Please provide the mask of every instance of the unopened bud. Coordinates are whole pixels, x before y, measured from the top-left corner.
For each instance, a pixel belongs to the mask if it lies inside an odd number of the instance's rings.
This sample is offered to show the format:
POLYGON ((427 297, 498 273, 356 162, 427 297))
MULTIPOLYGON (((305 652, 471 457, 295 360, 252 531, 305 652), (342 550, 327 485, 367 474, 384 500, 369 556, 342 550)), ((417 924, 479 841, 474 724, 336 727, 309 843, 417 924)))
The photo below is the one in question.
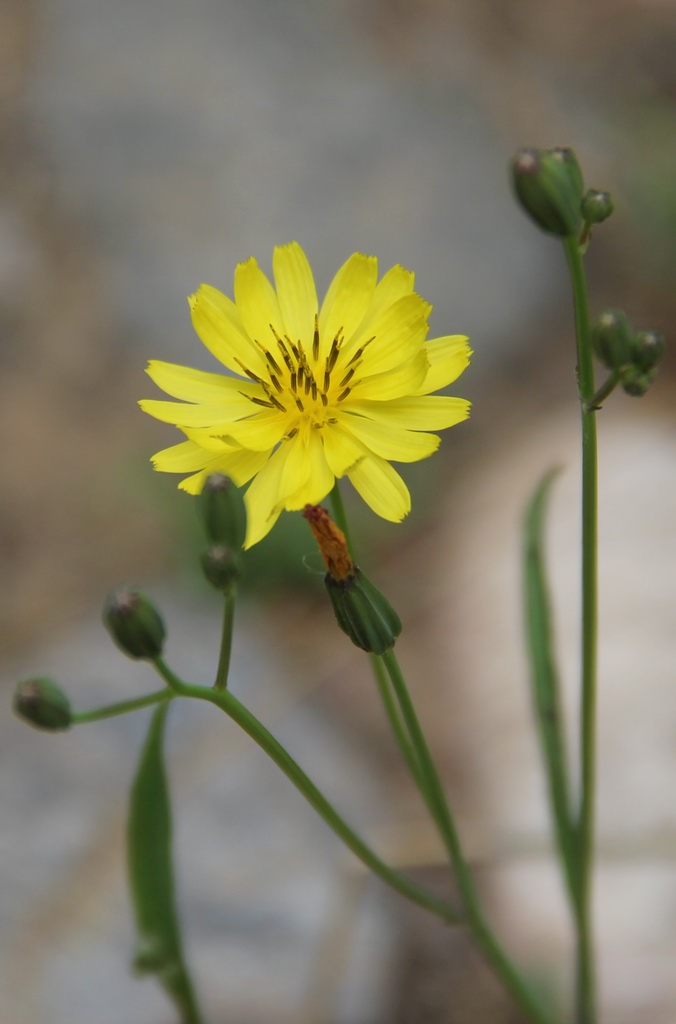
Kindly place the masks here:
POLYGON ((580 206, 583 192, 583 182, 580 168, 572 149, 558 148, 551 150, 523 149, 518 151, 511 164, 512 178, 517 197, 525 211, 543 230, 561 237, 580 235, 583 222, 580 206))
POLYGON ((589 190, 583 197, 581 205, 581 210, 583 218, 588 225, 598 224, 604 221, 613 213, 614 207, 612 199, 608 192, 595 190, 589 190))
POLYGON ((655 368, 644 372, 635 366, 630 366, 624 372, 622 378, 622 387, 626 394, 633 397, 642 397, 647 391, 657 376, 657 369, 655 368))
POLYGON ((228 548, 222 545, 213 545, 202 555, 201 562, 205 577, 214 588, 223 592, 229 591, 240 578, 241 574, 239 557, 228 548))
POLYGON ((68 729, 72 722, 72 714, 69 700, 57 684, 46 677, 22 681, 17 687, 14 698, 14 711, 23 720, 40 729, 50 731, 62 731, 68 729))
POLYGON ((632 361, 637 368, 645 373, 653 370, 664 355, 666 348, 665 338, 661 333, 653 330, 643 330, 635 333, 633 341, 632 361))
POLYGON ((222 545, 234 551, 241 551, 246 535, 246 512, 242 493, 230 478, 220 473, 214 473, 208 477, 199 498, 201 514, 208 540, 214 545, 222 545))
POLYGON ((124 653, 135 659, 153 659, 161 655, 165 637, 165 627, 162 619, 149 597, 137 588, 125 587, 110 594, 106 601, 103 611, 103 620, 112 638, 124 653))
POLYGON ((634 335, 626 314, 620 309, 609 309, 600 314, 592 324, 591 329, 591 339, 593 349, 598 359, 609 369, 619 371, 633 362, 633 355, 634 335))
POLYGON ((402 629, 402 624, 397 614, 384 596, 358 568, 354 567, 352 575, 344 579, 337 579, 329 573, 325 576, 325 583, 338 624, 356 646, 369 653, 383 654, 392 648, 402 629))

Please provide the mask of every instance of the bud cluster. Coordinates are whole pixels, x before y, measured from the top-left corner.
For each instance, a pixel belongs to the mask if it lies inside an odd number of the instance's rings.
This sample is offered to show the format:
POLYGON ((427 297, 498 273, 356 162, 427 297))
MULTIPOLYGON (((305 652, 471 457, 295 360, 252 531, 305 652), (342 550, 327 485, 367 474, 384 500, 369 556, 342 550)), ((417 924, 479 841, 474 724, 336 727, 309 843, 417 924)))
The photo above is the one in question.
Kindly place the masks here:
POLYGON ((591 331, 592 344, 597 358, 616 375, 625 392, 632 396, 643 396, 653 382, 657 374, 657 365, 665 353, 665 341, 663 335, 653 330, 634 331, 624 311, 617 309, 605 310, 593 323, 591 331))

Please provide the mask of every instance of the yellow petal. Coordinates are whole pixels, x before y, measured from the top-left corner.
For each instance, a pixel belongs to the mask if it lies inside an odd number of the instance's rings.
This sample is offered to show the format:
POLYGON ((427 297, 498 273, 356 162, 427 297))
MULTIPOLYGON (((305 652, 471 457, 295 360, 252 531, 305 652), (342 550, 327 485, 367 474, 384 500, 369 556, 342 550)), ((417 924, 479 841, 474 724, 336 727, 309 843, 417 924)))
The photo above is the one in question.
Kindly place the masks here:
POLYGON ((150 458, 156 471, 180 473, 193 472, 199 469, 203 469, 206 464, 214 458, 213 454, 191 440, 187 440, 158 452, 150 458))
POLYGON ((224 440, 241 445, 246 448, 262 451, 269 450, 283 439, 290 429, 291 425, 287 416, 276 411, 262 412, 251 417, 227 424, 223 432, 224 440))
POLYGON ((318 303, 314 280, 307 257, 298 243, 293 242, 288 245, 275 247, 273 258, 273 268, 278 300, 284 322, 285 332, 293 342, 301 340, 308 353, 314 333, 315 317, 318 311, 318 303))
POLYGON ((377 279, 377 258, 355 252, 339 270, 333 279, 323 302, 319 316, 321 348, 321 359, 327 355, 334 339, 340 330, 345 341, 349 341, 366 314, 373 298, 377 279))
POLYGON ((172 397, 189 402, 211 404, 221 401, 229 402, 232 397, 242 393, 253 395, 260 395, 260 386, 234 377, 202 371, 179 365, 158 360, 150 360, 146 371, 155 384, 172 397))
POLYGON ((428 457, 436 451, 440 443, 440 439, 437 435, 424 432, 407 430, 398 425, 394 416, 382 418, 379 422, 359 416, 351 416, 346 413, 340 418, 341 426, 355 436, 368 450, 384 459, 402 462, 415 462, 428 457))
POLYGON ((271 284, 267 277, 259 267, 255 259, 251 258, 237 265, 234 278, 234 292, 237 308, 249 337, 258 343, 265 350, 270 350, 273 355, 278 355, 277 344, 271 327, 283 336, 284 328, 282 316, 277 297, 271 284))
POLYGON ((428 329, 426 315, 427 305, 418 295, 412 294, 399 299, 385 310, 371 325, 368 332, 362 333, 361 327, 353 342, 346 344, 340 358, 340 364, 344 365, 349 359, 355 349, 368 342, 371 336, 374 340, 367 344, 357 370, 357 376, 368 376, 390 370, 416 355, 423 345, 428 329))
POLYGON ((243 367, 259 376, 265 373, 265 362, 260 352, 247 334, 237 307, 226 295, 209 285, 202 284, 196 293, 188 298, 194 329, 207 349, 229 369, 238 375, 244 372, 243 367))
POLYGON ((255 477, 245 494, 245 501, 247 512, 247 534, 244 547, 249 548, 263 538, 273 526, 283 509, 283 503, 280 499, 280 482, 288 452, 288 445, 282 445, 271 456, 255 477))
MULTIPOLYGON (((308 503, 315 504, 322 500, 331 490, 335 481, 334 475, 327 463, 321 439, 317 430, 311 430, 308 434, 306 450, 306 457, 309 461, 310 471, 301 487, 286 498, 285 508, 289 510, 295 510, 302 509, 308 503)), ((284 469, 288 469, 289 459, 284 469)))
POLYGON ((350 402, 348 410, 384 423, 396 419, 399 425, 410 430, 441 430, 455 425, 468 417, 471 403, 461 398, 433 395, 403 397, 384 402, 366 400, 350 402))
POLYGON ((468 365, 472 352, 469 346, 467 337, 460 335, 454 335, 426 341, 424 348, 431 366, 423 384, 414 394, 428 394, 444 387, 456 380, 468 365))
POLYGON ((424 349, 422 347, 413 358, 394 369, 370 376, 364 377, 359 384, 353 387, 353 394, 346 402, 346 407, 352 407, 352 400, 359 400, 366 398, 376 401, 386 401, 417 392, 425 380, 429 369, 429 364, 424 349))
POLYGON ((178 487, 192 494, 199 494, 203 488, 207 478, 211 474, 217 472, 222 473, 231 478, 237 486, 242 486, 246 483, 260 470, 267 460, 267 453, 253 452, 242 449, 232 449, 230 453, 213 456, 207 452, 203 452, 209 460, 201 471, 186 478, 179 483, 178 487))
POLYGON ((325 425, 321 432, 325 458, 330 469, 336 477, 342 477, 350 467, 354 466, 359 459, 363 458, 366 453, 364 448, 353 435, 342 429, 340 422, 325 425))
POLYGON ((411 504, 409 491, 399 475, 388 462, 375 456, 362 458, 347 474, 352 484, 367 504, 380 516, 388 521, 399 522, 409 513, 411 504))
POLYGON ((246 398, 235 394, 229 397, 226 403, 196 405, 157 400, 141 400, 139 404, 142 410, 160 421, 184 427, 204 427, 213 428, 214 433, 224 433, 226 428, 231 427, 231 419, 250 412, 253 406, 246 398))
POLYGON ((399 265, 394 265, 377 284, 367 315, 361 326, 364 333, 368 332, 370 323, 380 316, 390 306, 403 297, 409 295, 413 292, 415 276, 412 272, 399 265))

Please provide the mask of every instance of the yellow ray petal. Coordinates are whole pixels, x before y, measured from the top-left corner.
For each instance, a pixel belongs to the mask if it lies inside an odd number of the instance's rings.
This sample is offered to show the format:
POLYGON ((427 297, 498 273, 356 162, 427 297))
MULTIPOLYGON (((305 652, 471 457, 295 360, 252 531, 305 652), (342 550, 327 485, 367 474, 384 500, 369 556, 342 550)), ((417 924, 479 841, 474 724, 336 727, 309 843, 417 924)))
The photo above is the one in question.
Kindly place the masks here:
POLYGON ((421 349, 428 331, 426 316, 427 304, 414 293, 400 299, 386 309, 371 325, 368 332, 362 332, 361 328, 354 336, 353 343, 347 343, 341 353, 340 363, 344 365, 350 358, 355 350, 369 341, 370 336, 375 338, 371 343, 367 343, 357 371, 359 376, 367 376, 391 370, 414 356, 421 349))
POLYGON ((401 427, 405 427, 409 430, 441 430, 455 425, 468 417, 471 403, 464 399, 454 397, 433 395, 425 395, 414 397, 403 397, 384 402, 366 400, 350 402, 349 410, 384 423, 390 422, 394 419, 401 427))
POLYGON ((188 298, 194 329, 206 348, 230 370, 237 374, 243 373, 243 366, 259 376, 265 373, 265 363, 261 354, 247 334, 239 312, 233 302, 221 292, 209 285, 202 284, 196 293, 188 298))
POLYGON ((163 472, 184 473, 202 469, 214 458, 214 454, 190 439, 162 450, 153 455, 151 460, 155 469, 163 472))
MULTIPOLYGON (((324 452, 324 448, 318 430, 313 430, 308 433, 306 456, 310 464, 311 470, 301 487, 286 498, 285 508, 289 510, 297 510, 303 508, 307 503, 315 504, 322 500, 331 490, 335 481, 334 475, 328 465, 324 452)), ((288 469, 289 459, 285 468, 288 469)))
POLYGON ((247 534, 244 547, 249 548, 263 538, 273 526, 283 509, 283 504, 280 498, 280 481, 288 453, 288 445, 281 445, 271 456, 255 477, 245 494, 245 501, 247 512, 247 534))
POLYGON ((195 405, 158 400, 142 400, 138 403, 143 411, 161 421, 183 427, 204 427, 213 428, 214 434, 225 433, 225 429, 231 426, 235 418, 251 411, 253 405, 244 397, 236 394, 229 397, 227 402, 195 405))
POLYGON ((250 338, 257 342, 265 350, 270 350, 274 356, 278 356, 277 345, 271 325, 280 336, 284 334, 283 319, 275 291, 267 277, 259 267, 255 259, 251 258, 237 265, 234 278, 234 292, 236 304, 243 323, 250 338))
POLYGON ((468 365, 472 352, 469 346, 467 337, 460 335, 455 335, 430 340, 426 342, 424 346, 430 365, 424 384, 412 393, 417 394, 428 394, 444 387, 456 380, 468 365))
POLYGON ((408 430, 398 426, 395 417, 384 417, 379 421, 357 416, 351 416, 346 413, 340 419, 341 426, 355 436, 369 451, 382 458, 400 462, 415 462, 428 457, 436 451, 440 443, 440 438, 435 434, 408 430))
POLYGON ((270 412, 265 411, 248 418, 228 424, 222 435, 226 441, 233 442, 247 448, 261 451, 270 449, 282 440, 289 431, 292 425, 285 414, 280 413, 275 410, 270 412))
POLYGON ((333 279, 323 302, 319 316, 321 347, 321 359, 326 356, 336 335, 341 331, 344 339, 348 342, 366 314, 373 298, 377 279, 377 258, 355 252, 339 270, 333 279))
POLYGON ((399 522, 409 513, 411 504, 409 492, 403 480, 388 462, 375 456, 362 458, 346 475, 366 503, 380 516, 388 521, 399 522))
POLYGON ((260 386, 238 378, 216 373, 207 372, 159 360, 150 360, 146 371, 155 384, 172 397, 189 402, 211 404, 221 401, 229 401, 231 397, 242 393, 252 395, 260 395, 260 386))
POLYGON ((314 331, 315 317, 318 311, 318 303, 314 280, 307 257, 298 243, 293 242, 288 245, 275 247, 273 258, 273 268, 278 300, 284 322, 285 332, 293 342, 301 341, 309 354, 314 331))
POLYGON ((350 467, 354 466, 359 459, 363 458, 366 453, 365 449, 352 434, 342 429, 340 421, 334 424, 326 424, 321 432, 321 437, 327 464, 332 472, 337 477, 342 477, 350 467))
POLYGON ((386 401, 416 392, 424 382, 428 373, 429 365, 424 349, 422 347, 415 356, 395 369, 364 377, 359 384, 353 387, 353 393, 345 403, 346 407, 351 407, 352 400, 360 400, 366 398, 376 401, 386 401))

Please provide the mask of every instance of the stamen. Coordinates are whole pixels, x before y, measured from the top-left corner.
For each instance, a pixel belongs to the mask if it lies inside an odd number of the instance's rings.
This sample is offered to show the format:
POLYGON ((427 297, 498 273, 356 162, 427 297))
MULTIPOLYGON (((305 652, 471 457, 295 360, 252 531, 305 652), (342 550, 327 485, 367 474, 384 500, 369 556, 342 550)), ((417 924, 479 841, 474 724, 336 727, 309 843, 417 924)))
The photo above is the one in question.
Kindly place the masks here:
MULTIPOLYGON (((269 401, 256 397, 252 396, 243 396, 248 398, 251 402, 263 407, 269 408, 273 408, 275 405, 279 406, 279 404, 276 400, 272 399, 269 401)), ((244 394, 241 391, 240 394, 244 394)))
POLYGON ((297 377, 299 390, 303 385, 305 369, 302 363, 299 367, 297 377))
POLYGON ((348 386, 338 397, 337 401, 340 402, 344 400, 351 392, 352 389, 348 386))
POLYGON ((298 432, 298 428, 294 427, 284 435, 284 440, 289 440, 293 438, 298 432))
POLYGON ((262 383, 262 379, 248 369, 245 365, 239 358, 235 357, 235 360, 242 369, 245 375, 254 381, 258 383, 262 383))
POLYGON ((312 352, 315 363, 318 359, 319 353, 319 342, 320 344, 319 331, 318 316, 319 315, 315 314, 314 327, 314 333, 313 337, 312 352))
POLYGON ((283 389, 281 384, 275 375, 271 374, 270 379, 276 390, 281 393, 283 389))
POLYGON ((296 395, 295 396, 295 401, 299 411, 304 412, 304 407, 302 402, 300 398, 296 395))
POLYGON ((282 371, 281 368, 276 361, 269 350, 264 350, 264 354, 272 367, 277 374, 281 374, 282 371))
POLYGON ((354 368, 350 369, 340 382, 339 386, 343 387, 347 385, 354 375, 356 367, 352 367, 354 368))
POLYGON ((324 376, 323 392, 328 392, 330 385, 330 372, 326 369, 324 376))
POLYGON ((366 348, 375 340, 375 336, 370 337, 363 345, 358 348, 348 361, 346 365, 349 367, 358 359, 362 356, 366 348))
POLYGON ((282 339, 278 339, 278 345, 284 361, 290 373, 294 373, 295 368, 293 362, 287 349, 282 339))
POLYGON ((327 395, 323 392, 322 391, 320 395, 323 406, 326 407, 328 406, 328 399, 327 395))
POLYGON ((335 366, 339 354, 341 342, 339 331, 332 343, 332 345, 326 363, 326 368, 328 372, 331 372, 335 366))
POLYGON ((313 402, 314 401, 316 402, 318 394, 318 388, 316 383, 313 378, 311 386, 313 402))
POLYGON ((279 411, 283 412, 287 412, 286 407, 272 394, 270 394, 269 397, 274 406, 278 408, 279 411))
POLYGON ((290 387, 293 392, 295 392, 297 387, 297 376, 294 369, 292 370, 290 380, 290 387))

